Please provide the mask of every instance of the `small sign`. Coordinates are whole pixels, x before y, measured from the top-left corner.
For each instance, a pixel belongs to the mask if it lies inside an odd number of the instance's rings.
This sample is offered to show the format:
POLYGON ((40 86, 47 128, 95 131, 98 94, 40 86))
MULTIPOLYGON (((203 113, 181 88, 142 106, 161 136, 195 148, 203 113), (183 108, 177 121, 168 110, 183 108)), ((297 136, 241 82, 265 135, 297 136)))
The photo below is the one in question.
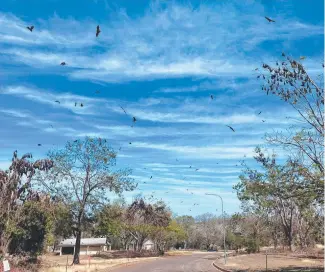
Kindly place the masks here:
POLYGON ((4 272, 6 272, 10 271, 10 265, 8 261, 9 260, 4 260, 3 263, 4 272))

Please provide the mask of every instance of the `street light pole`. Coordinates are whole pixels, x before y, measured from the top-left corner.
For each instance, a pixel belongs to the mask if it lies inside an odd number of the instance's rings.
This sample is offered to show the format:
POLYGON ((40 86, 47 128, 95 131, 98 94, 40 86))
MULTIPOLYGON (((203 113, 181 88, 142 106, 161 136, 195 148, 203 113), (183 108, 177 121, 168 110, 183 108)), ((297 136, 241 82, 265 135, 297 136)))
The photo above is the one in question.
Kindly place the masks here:
POLYGON ((206 195, 210 195, 214 196, 219 197, 221 201, 222 209, 223 225, 224 232, 223 230, 223 232, 224 236, 223 234, 224 242, 224 261, 225 265, 227 263, 226 248, 226 236, 225 221, 224 215, 223 204, 223 200, 221 196, 217 194, 214 194, 206 193, 206 195))

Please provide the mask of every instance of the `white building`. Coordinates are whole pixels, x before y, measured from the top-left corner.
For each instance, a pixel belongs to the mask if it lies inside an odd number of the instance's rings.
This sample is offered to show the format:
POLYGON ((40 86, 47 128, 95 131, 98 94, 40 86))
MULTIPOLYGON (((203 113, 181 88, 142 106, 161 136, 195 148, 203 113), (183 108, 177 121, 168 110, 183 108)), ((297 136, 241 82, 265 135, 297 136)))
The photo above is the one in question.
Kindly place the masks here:
POLYGON ((149 239, 150 240, 145 241, 143 244, 142 249, 147 250, 154 250, 154 245, 153 241, 149 239))
MULTIPOLYGON (((107 240, 106 238, 83 238, 81 239, 80 248, 80 255, 90 255, 99 254, 100 252, 104 252, 108 250, 111 250, 111 245, 107 240)), ((73 239, 67 239, 62 241, 58 246, 60 250, 60 256, 63 254, 74 254, 75 248, 76 238, 71 238, 73 239)))

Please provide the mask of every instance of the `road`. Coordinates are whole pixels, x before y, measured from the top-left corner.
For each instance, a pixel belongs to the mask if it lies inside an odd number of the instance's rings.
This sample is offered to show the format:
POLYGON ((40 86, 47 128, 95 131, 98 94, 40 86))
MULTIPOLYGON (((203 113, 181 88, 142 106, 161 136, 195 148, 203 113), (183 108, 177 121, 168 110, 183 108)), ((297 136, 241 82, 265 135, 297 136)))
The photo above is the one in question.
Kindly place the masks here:
POLYGON ((111 271, 116 272, 216 272, 216 268, 212 267, 212 263, 220 253, 210 253, 193 253, 192 255, 165 257, 155 260, 145 261, 133 264, 131 264, 127 267, 123 266, 116 268, 111 271))

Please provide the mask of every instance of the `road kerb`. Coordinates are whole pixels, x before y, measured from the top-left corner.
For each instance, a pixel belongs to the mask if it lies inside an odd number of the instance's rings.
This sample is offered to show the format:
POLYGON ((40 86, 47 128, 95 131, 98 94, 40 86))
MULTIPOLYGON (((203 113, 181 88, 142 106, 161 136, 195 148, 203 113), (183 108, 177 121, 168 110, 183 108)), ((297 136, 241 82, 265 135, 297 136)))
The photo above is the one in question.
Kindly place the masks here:
POLYGON ((212 265, 217 269, 223 272, 232 272, 232 270, 228 270, 215 264, 215 262, 213 262, 212 265))
MULTIPOLYGON (((213 261, 212 264, 215 268, 223 272, 233 272, 233 270, 229 270, 219 266, 220 265, 215 264, 216 261, 213 261)), ((236 253, 232 252, 232 253, 227 254, 227 257, 234 256, 236 256, 236 253)), ((219 259, 224 257, 222 256, 218 256, 220 257, 216 259, 219 259)))

